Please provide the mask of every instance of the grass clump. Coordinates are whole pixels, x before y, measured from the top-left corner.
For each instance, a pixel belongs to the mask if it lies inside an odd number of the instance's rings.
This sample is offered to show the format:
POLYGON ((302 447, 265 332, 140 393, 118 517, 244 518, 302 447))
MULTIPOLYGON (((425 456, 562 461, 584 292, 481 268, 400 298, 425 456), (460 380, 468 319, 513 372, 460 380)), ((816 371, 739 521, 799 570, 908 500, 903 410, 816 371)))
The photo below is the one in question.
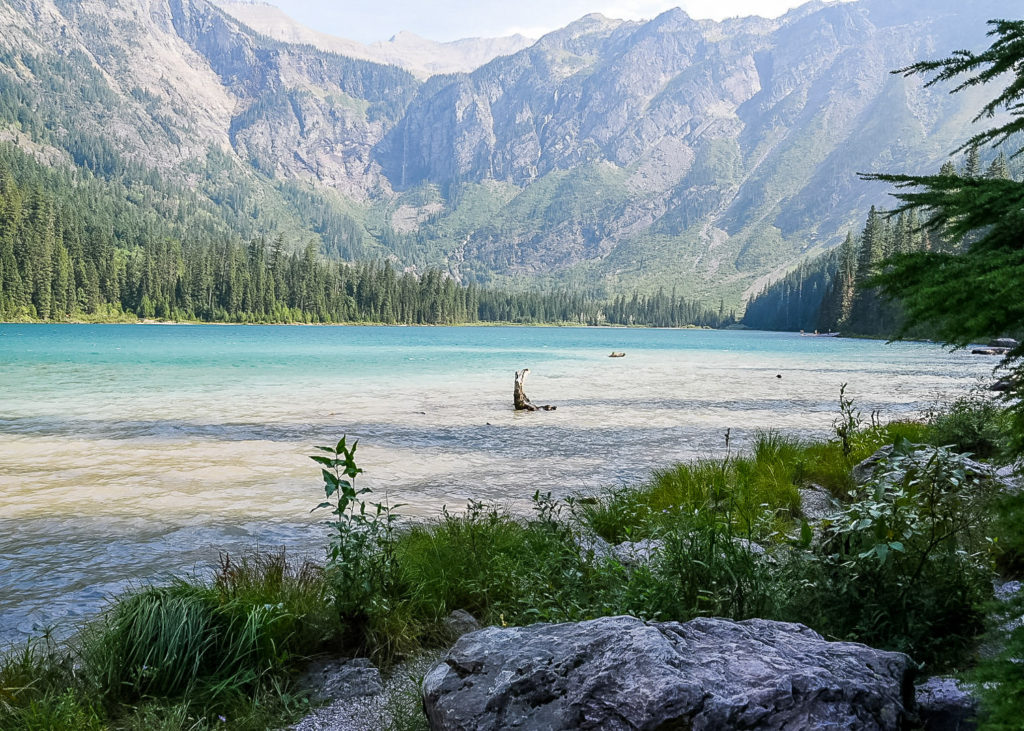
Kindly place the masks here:
POLYGON ((613 543, 656 536, 697 512, 729 517, 730 526, 740 534, 750 534, 766 512, 778 514, 785 518, 798 516, 800 501, 796 479, 800 464, 801 444, 772 432, 758 434, 752 457, 737 456, 721 459, 703 459, 655 471, 649 483, 642 486, 611 491, 600 500, 579 502, 579 511, 585 523, 601 537, 613 543))
POLYGON ((293 563, 281 552, 246 555, 236 562, 225 554, 214 580, 177 580, 166 586, 143 587, 125 594, 64 647, 38 641, 4 657, 0 669, 0 728, 97 729, 110 727, 139 729, 227 727, 241 729, 264 729, 301 710, 303 701, 291 692, 288 671, 306 657, 330 645, 339 635, 330 593, 322 569, 310 563, 293 563))

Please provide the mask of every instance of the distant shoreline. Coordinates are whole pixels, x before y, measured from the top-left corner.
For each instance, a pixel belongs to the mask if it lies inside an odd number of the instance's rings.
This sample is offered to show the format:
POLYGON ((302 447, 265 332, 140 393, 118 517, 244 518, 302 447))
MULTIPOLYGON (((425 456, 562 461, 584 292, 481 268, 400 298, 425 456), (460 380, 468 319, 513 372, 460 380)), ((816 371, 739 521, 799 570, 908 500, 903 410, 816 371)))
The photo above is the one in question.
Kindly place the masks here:
POLYGON ((498 321, 486 321, 455 323, 408 323, 352 322, 310 323, 298 322, 214 322, 208 321, 139 319, 130 320, 0 320, 0 325, 150 325, 173 326, 187 325, 234 326, 358 327, 393 327, 397 328, 416 327, 428 328, 447 327, 513 327, 536 328, 561 328, 566 327, 608 329, 650 329, 673 330, 752 330, 745 327, 716 328, 693 325, 672 327, 668 326, 601 324, 594 325, 570 322, 529 323, 498 321))

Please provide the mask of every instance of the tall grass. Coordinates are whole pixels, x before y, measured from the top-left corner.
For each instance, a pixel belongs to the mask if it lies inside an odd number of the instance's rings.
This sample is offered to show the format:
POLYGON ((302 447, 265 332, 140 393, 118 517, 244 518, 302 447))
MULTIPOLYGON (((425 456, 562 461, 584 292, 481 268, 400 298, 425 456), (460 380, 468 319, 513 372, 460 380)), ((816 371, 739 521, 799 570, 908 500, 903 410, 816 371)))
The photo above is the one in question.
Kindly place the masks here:
POLYGON ((17 728, 89 729, 113 726, 128 728, 201 728, 221 718, 230 719, 232 728, 265 728, 301 707, 301 700, 291 693, 287 671, 315 652, 332 647, 340 631, 322 568, 307 562, 290 562, 283 552, 245 555, 238 560, 222 555, 220 570, 212 581, 178 580, 167 586, 144 587, 127 593, 86 626, 71 645, 63 648, 36 641, 0 661, 0 729, 17 728))

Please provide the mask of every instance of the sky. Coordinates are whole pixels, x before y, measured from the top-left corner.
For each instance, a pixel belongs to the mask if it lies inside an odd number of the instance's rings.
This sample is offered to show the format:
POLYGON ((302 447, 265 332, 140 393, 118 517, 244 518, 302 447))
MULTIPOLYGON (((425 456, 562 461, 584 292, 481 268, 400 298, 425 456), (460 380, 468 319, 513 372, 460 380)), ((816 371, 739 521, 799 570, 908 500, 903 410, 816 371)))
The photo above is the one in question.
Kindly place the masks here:
POLYGON ((292 18, 316 30, 363 42, 386 40, 399 31, 405 30, 433 40, 446 41, 475 36, 494 37, 518 33, 535 38, 592 12, 599 12, 609 17, 635 20, 651 18, 670 8, 680 7, 693 17, 721 20, 726 17, 753 15, 775 17, 800 4, 805 0, 468 0, 270 0, 292 18))

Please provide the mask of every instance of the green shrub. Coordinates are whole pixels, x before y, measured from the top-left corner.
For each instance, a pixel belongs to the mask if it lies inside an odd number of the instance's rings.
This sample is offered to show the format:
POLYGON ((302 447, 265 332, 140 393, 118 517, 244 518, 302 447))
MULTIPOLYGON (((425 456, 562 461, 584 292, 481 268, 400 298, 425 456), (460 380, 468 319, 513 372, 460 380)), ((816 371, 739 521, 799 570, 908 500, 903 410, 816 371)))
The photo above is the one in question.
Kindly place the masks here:
POLYGON ((938 447, 921 456, 912 444, 898 441, 886 465, 825 528, 825 539, 815 551, 795 551, 787 568, 790 597, 782 615, 806 623, 829 635, 910 653, 915 659, 940 667, 963 657, 971 647, 982 627, 982 604, 991 593, 990 574, 985 560, 983 534, 991 504, 991 486, 968 473, 962 456, 938 447))
POLYGON ((953 446, 957 451, 970 453, 981 459, 1005 459, 1009 449, 1009 418, 1004 408, 990 398, 978 394, 958 399, 946 407, 932 412, 928 417, 928 441, 933 444, 953 446))
POLYGON ((288 717, 300 703, 288 690, 288 671, 304 659, 337 639, 339 627, 322 570, 309 563, 291 563, 282 552, 245 555, 237 561, 222 555, 220 570, 212 582, 178 580, 167 586, 149 587, 129 592, 85 628, 77 644, 82 682, 129 728, 157 728, 156 718, 192 718, 195 723, 220 716, 231 719, 232 728, 260 728, 288 717))
POLYGON ((995 504, 993 534, 995 538, 993 544, 993 551, 997 568, 1005 575, 1017 578, 1024 578, 1024 492, 1013 495, 1001 495, 995 504))
POLYGON ((24 730, 37 731, 87 731, 104 728, 103 711, 87 695, 76 679, 70 654, 59 649, 47 639, 43 638, 0 656, 0 731, 24 730))

